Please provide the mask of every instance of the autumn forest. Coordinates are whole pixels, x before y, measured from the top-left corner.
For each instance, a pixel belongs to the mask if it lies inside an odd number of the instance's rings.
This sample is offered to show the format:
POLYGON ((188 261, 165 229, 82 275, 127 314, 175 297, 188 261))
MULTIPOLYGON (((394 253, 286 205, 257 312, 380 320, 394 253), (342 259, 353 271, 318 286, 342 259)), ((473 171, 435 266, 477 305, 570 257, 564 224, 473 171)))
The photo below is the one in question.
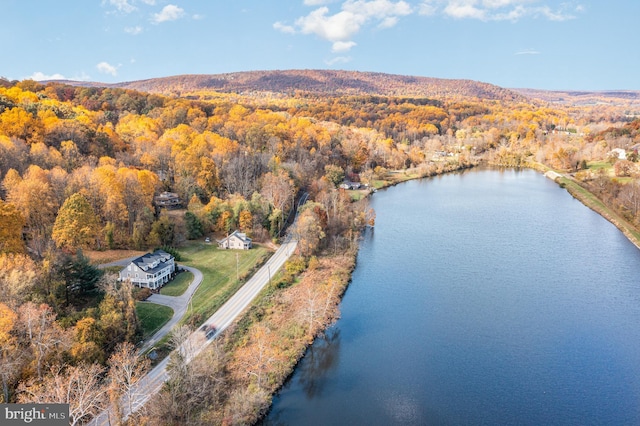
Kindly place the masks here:
POLYGON ((81 383, 88 389, 100 389, 101 402, 79 408, 73 420, 82 425, 123 393, 123 377, 148 367, 148 361, 130 364, 142 335, 134 290, 91 261, 87 253, 111 250, 149 251, 161 247, 176 253, 188 242, 241 230, 258 243, 275 244, 289 230, 300 238, 299 255, 288 262, 285 275, 269 296, 269 302, 229 336, 163 391, 160 407, 129 420, 144 424, 241 424, 255 422, 308 343, 337 315, 337 302, 347 283, 361 229, 375 224, 375 213, 368 206, 366 193, 386 185, 482 165, 553 170, 600 202, 617 225, 625 224, 631 235, 640 229, 640 101, 635 93, 544 93, 509 90, 482 83, 369 74, 310 71, 212 76, 186 76, 130 83, 129 88, 66 82, 0 81, 0 402, 42 401, 63 383, 81 383), (271 349, 278 371, 247 374, 244 365, 279 326, 284 330, 271 349), (324 319, 309 321, 309 309, 295 315, 285 314, 313 291, 322 291, 324 319), (182 208, 167 210, 154 201, 163 192, 178 194, 182 208), (310 196, 295 225, 291 225, 297 201, 304 192, 310 196), (360 192, 340 188, 344 181, 360 183, 360 192), (195 394, 195 383, 207 383, 207 389, 195 394), (299 340, 300 346, 290 345, 284 339, 299 340), (218 365, 215 375, 206 365, 218 365), (286 316, 299 320, 291 326, 286 316))

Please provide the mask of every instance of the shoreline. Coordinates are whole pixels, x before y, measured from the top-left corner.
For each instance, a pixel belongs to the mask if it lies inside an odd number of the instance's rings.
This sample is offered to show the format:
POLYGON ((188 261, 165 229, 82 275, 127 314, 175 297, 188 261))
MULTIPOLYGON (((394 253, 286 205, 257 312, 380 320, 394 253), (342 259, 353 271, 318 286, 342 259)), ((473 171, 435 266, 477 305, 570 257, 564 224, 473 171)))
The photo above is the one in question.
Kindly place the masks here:
MULTIPOLYGON (((589 208, 611 223, 625 235, 630 242, 640 249, 640 238, 631 232, 631 225, 627 223, 608 207, 603 203, 593 194, 565 175, 557 172, 541 164, 536 164, 530 163, 524 167, 543 173, 585 206, 589 208), (597 199, 598 203, 588 202, 590 201, 584 192, 597 199), (578 186, 579 190, 573 186, 578 186), (572 185, 567 184, 570 181, 572 185)), ((428 178, 449 173, 462 172, 467 169, 483 166, 494 168, 500 168, 500 166, 491 165, 484 162, 445 170, 440 170, 434 173, 430 173, 426 175, 408 176, 406 170, 404 176, 406 178, 386 182, 386 184, 375 189, 383 189, 395 186, 401 183, 412 180, 428 178)), ((317 335, 305 348, 300 356, 292 367, 284 380, 271 395, 271 400, 268 409, 252 424, 257 425, 261 424, 271 411, 273 398, 288 382, 293 376, 297 367, 317 337, 317 335)), ((358 246, 353 253, 353 261, 348 280, 340 295, 338 304, 340 303, 351 282, 351 276, 357 265, 357 256, 359 248, 358 246)), ((376 192, 371 191, 364 197, 369 197, 376 192)), ((326 331, 333 323, 331 323, 320 332, 326 331)))
POLYGON ((615 226, 633 245, 640 249, 640 231, 603 202, 594 194, 584 187, 572 177, 566 174, 560 173, 540 163, 529 163, 527 167, 537 171, 543 173, 585 206, 595 212, 615 226), (554 173, 552 178, 546 175, 550 172, 554 173))

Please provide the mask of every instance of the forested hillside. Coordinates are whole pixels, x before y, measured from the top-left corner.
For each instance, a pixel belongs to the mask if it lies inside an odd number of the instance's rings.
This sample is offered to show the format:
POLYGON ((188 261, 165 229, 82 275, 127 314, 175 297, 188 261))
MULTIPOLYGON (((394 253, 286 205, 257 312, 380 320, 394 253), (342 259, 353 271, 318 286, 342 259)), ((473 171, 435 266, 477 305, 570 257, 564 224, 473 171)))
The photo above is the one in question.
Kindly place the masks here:
MULTIPOLYGON (((325 70, 284 70, 280 71, 253 71, 211 75, 183 75, 115 84, 109 86, 170 95, 183 95, 193 92, 207 90, 228 93, 243 93, 264 92, 290 95, 296 92, 305 92, 326 95, 366 95, 405 96, 443 98, 462 97, 494 100, 521 101, 526 98, 516 92, 486 83, 469 80, 441 79, 427 77, 407 76, 368 72, 325 70)), ((83 82, 73 83, 85 86, 95 84, 83 82)))
MULTIPOLYGON (((239 229, 258 241, 278 240, 298 193, 309 192, 311 202, 303 212, 296 230, 301 239, 302 271, 315 255, 352 249, 360 230, 374 218, 365 201, 352 202, 356 196, 338 188, 345 179, 371 188, 393 178, 427 176, 484 162, 505 166, 527 166, 536 163, 574 174, 636 226, 640 220, 637 150, 639 121, 633 106, 577 107, 534 102, 509 90, 476 82, 331 71, 242 72, 220 76, 183 76, 125 84, 148 92, 114 87, 84 87, 53 83, 0 81, 0 372, 3 402, 20 400, 46 391, 63 374, 90 372, 106 377, 108 368, 132 351, 140 336, 132 289, 97 270, 82 254, 82 250, 127 249, 146 250, 161 246, 179 247, 187 240, 239 229), (153 200, 165 190, 177 194, 184 208, 170 213, 153 200), (624 158, 612 153, 613 148, 625 149, 624 158)), ((247 379, 250 390, 257 386, 247 379)))

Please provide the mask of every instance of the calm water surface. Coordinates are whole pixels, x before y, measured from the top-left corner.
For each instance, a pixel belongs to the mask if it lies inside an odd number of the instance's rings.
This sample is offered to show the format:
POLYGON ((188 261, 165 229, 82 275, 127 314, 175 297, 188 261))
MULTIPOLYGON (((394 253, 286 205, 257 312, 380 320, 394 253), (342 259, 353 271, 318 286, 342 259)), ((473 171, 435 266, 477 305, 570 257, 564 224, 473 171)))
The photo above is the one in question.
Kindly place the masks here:
POLYGON ((640 252, 615 227, 577 201, 551 181, 532 171, 479 170, 403 184, 377 193, 371 200, 377 214, 376 229, 364 235, 352 281, 341 305, 342 317, 324 338, 316 341, 277 398, 265 423, 271 425, 553 425, 640 425, 640 252))

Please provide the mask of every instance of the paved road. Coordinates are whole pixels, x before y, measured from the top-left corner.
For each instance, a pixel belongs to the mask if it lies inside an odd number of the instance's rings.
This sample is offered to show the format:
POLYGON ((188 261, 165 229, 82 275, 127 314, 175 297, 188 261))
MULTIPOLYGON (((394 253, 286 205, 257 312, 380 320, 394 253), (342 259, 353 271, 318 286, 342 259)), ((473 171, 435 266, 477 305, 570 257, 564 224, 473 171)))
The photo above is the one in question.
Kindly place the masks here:
MULTIPOLYGON (((212 324, 216 326, 218 330, 217 334, 226 329, 244 311, 263 288, 270 282, 272 275, 276 273, 290 256, 294 253, 297 246, 297 239, 288 238, 265 264, 224 305, 204 323, 208 325, 212 324)), ((167 357, 146 375, 139 383, 136 390, 137 396, 133 405, 134 413, 147 402, 149 398, 159 391, 164 382, 168 380, 167 365, 170 357, 167 357)), ((202 331, 195 331, 180 349, 187 355, 187 362, 196 356, 206 348, 212 339, 206 339, 202 331)), ((102 426, 110 424, 108 411, 103 411, 90 424, 102 426)), ((128 409, 124 407, 125 417, 129 415, 128 409)))

